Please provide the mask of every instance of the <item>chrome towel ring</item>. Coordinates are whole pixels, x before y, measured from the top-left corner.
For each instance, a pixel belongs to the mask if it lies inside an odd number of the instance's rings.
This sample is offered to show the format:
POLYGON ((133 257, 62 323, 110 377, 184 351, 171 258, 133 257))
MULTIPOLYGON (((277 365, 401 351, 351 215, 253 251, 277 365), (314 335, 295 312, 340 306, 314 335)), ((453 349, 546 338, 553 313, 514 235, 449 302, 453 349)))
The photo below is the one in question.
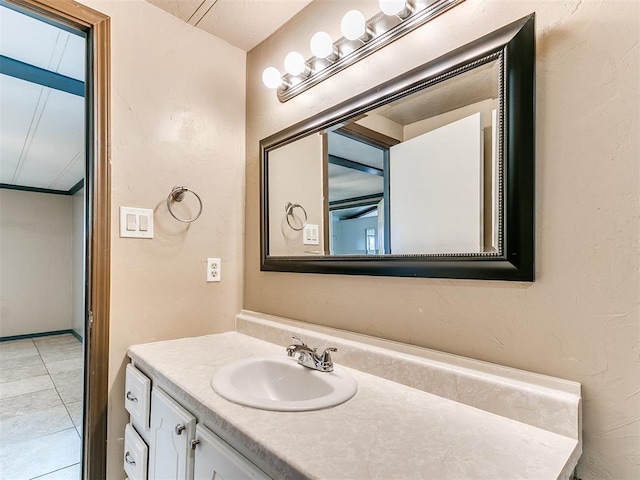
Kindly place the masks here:
POLYGON ((167 207, 172 217, 178 221, 184 223, 191 223, 199 218, 203 210, 203 205, 201 200, 199 196, 193 191, 183 186, 175 186, 167 197, 167 207), (191 193, 197 200, 199 204, 199 209, 197 214, 191 219, 182 219, 175 215, 171 208, 172 201, 181 202, 184 198, 187 192, 191 193))
POLYGON ((286 215, 286 220, 289 226, 295 231, 299 231, 303 230, 307 223, 307 213, 305 209, 300 204, 288 202, 285 207, 286 215), (300 209, 304 215, 304 219, 300 227, 296 227, 290 222, 290 217, 296 218, 293 212, 296 208, 300 209))

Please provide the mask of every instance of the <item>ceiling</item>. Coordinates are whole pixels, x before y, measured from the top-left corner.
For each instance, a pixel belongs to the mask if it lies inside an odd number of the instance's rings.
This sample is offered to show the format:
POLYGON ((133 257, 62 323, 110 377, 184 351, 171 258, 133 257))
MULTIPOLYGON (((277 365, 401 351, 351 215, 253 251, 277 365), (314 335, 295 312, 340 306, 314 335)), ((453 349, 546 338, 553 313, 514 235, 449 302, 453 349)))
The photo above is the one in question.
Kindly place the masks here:
MULTIPOLYGON (((0 58, 0 183, 5 185, 68 192, 84 178, 85 160, 84 143, 84 97, 62 90, 45 86, 32 79, 43 73, 31 66, 59 74, 59 80, 74 79, 84 83, 85 67, 85 37, 0 5, 0 56, 16 60, 27 70, 27 75, 20 78, 7 74, 7 60, 0 58)), ((206 31, 247 52, 265 39, 313 0, 148 0, 153 4, 191 25, 206 31)))
POLYGON ((215 36, 244 51, 249 51, 268 37, 306 6, 313 0, 146 0, 151 4, 155 5, 182 20, 215 36))
POLYGON ((60 75, 54 76, 65 84, 83 85, 85 65, 85 41, 83 37, 7 8, 0 6, 0 53, 4 58, 0 59, 0 71, 5 72, 10 59, 19 61, 22 78, 0 73, 0 184, 60 191, 68 191, 84 178, 85 157, 84 152, 84 97, 58 89, 46 87, 37 82, 42 81, 43 73, 54 72, 60 75))

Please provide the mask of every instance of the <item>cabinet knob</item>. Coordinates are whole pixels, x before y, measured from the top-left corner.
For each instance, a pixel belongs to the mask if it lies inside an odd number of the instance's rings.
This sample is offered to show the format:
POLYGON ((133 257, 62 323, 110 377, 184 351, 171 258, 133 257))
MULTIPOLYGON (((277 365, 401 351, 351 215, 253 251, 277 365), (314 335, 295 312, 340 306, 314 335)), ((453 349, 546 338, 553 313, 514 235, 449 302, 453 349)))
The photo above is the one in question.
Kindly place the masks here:
POLYGON ((180 424, 177 424, 175 428, 175 432, 177 435, 181 435, 182 433, 186 428, 184 425, 180 424))
POLYGON ((138 401, 137 397, 134 396, 131 391, 127 391, 126 396, 127 399, 133 402, 138 402, 138 401))
POLYGON ((191 447, 191 450, 195 450, 197 445, 200 443, 200 440, 196 439, 192 439, 190 443, 191 447))
POLYGON ((125 454, 125 461, 129 464, 133 466, 137 465, 136 464, 135 460, 131 460, 130 457, 131 457, 130 452, 127 451, 125 454))

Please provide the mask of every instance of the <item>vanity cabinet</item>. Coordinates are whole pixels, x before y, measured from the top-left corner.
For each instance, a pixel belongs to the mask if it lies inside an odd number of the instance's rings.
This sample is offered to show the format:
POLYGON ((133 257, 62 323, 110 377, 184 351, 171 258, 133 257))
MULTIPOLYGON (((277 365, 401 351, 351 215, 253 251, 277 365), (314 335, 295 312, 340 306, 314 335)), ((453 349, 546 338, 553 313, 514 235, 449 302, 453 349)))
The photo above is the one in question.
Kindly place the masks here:
POLYGON ((148 447, 131 424, 128 424, 125 428, 124 453, 123 466, 129 480, 143 480, 147 479, 148 453, 148 447))
POLYGON ((125 408, 130 415, 130 420, 138 432, 143 434, 149 430, 150 399, 151 387, 151 383, 150 379, 132 365, 128 364, 126 368, 125 393, 125 408))
POLYGON ((153 388, 151 398, 150 443, 149 468, 149 479, 178 480, 190 480, 193 475, 193 453, 191 449, 191 442, 194 438, 196 418, 160 389, 153 388))
POLYGON ((153 389, 159 387, 197 417, 194 457, 194 478, 231 480, 264 477, 263 472, 277 479, 316 478, 320 479, 427 478, 450 480, 474 476, 478 478, 568 480, 580 456, 582 403, 580 384, 444 353, 369 339, 364 343, 356 336, 342 332, 308 330, 286 319, 248 312, 236 316, 236 331, 133 346, 127 352, 133 364, 143 372, 150 372, 153 389), (212 388, 212 378, 226 366, 243 359, 252 362, 261 357, 283 356, 283 341, 276 345, 267 339, 283 340, 300 335, 313 344, 329 344, 341 349, 345 363, 357 384, 357 393, 353 398, 332 408, 292 413, 254 409, 227 401, 212 388))
POLYGON ((271 478, 204 425, 198 422, 195 416, 165 392, 156 386, 152 386, 153 381, 132 365, 128 365, 126 372, 125 404, 130 414, 131 422, 126 428, 125 435, 124 468, 130 480, 209 480, 213 478, 223 480, 266 480, 271 478))
POLYGON ((197 424, 196 429, 196 439, 194 480, 208 480, 215 479, 230 480, 241 479, 264 480, 271 479, 267 475, 232 448, 202 424, 197 424))

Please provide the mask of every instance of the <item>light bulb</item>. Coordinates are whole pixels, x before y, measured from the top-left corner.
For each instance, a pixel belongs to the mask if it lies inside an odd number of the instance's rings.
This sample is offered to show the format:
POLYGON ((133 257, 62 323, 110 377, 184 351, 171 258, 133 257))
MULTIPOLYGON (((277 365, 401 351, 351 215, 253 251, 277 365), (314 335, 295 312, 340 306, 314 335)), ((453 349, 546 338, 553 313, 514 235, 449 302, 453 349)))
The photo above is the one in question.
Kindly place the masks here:
POLYGON ((331 37, 327 32, 321 31, 314 34, 311 39, 310 44, 310 48, 314 56, 318 58, 325 58, 331 56, 334 52, 333 42, 331 37))
POLYGON ((272 67, 268 67, 263 71, 262 78, 263 82, 265 86, 271 89, 275 89, 282 86, 282 80, 280 72, 276 68, 272 67))
POLYGON ((290 75, 297 76, 303 74, 307 68, 304 58, 300 53, 294 51, 287 54, 284 60, 284 65, 285 69, 290 75))
POLYGON ((345 38, 349 40, 355 40, 364 36, 366 32, 365 17, 359 10, 351 10, 346 13, 342 19, 341 26, 341 30, 345 38))
POLYGON ((405 0, 379 0, 379 4, 381 9, 384 14, 389 16, 396 15, 402 11, 405 8, 406 2, 405 0))

